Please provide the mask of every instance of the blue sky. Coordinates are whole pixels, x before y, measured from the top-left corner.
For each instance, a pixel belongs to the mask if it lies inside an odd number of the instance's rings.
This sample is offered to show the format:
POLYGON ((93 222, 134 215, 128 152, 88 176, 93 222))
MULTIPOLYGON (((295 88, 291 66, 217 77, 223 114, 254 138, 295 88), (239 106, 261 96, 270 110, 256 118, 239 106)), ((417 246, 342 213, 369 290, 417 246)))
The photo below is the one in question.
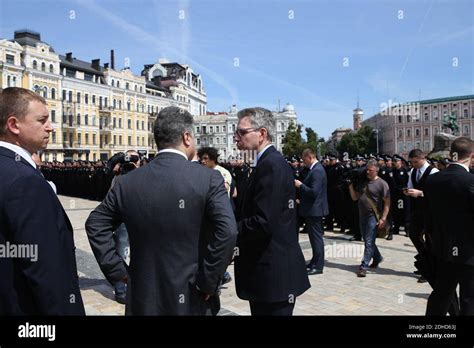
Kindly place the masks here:
POLYGON ((42 40, 49 42, 58 53, 73 52, 74 57, 85 60, 100 58, 102 63, 109 61, 110 48, 116 51, 116 68, 122 68, 127 57, 130 61, 131 69, 139 75, 144 64, 156 63, 161 57, 191 65, 196 72, 202 74, 208 98, 208 109, 212 111, 227 111, 234 102, 239 107, 260 106, 275 109, 280 98, 281 106, 288 102, 294 105, 301 123, 316 130, 320 136, 327 137, 337 127, 352 127, 352 110, 356 105, 358 96, 366 118, 379 111, 381 103, 414 101, 439 97, 474 94, 474 0, 427 0, 405 1, 363 0, 235 0, 175 0, 103 0, 72 0, 68 1, 46 0, 0 0, 0 37, 11 39, 15 29, 28 28, 41 32, 42 40), (71 10, 76 18, 71 19, 71 10))

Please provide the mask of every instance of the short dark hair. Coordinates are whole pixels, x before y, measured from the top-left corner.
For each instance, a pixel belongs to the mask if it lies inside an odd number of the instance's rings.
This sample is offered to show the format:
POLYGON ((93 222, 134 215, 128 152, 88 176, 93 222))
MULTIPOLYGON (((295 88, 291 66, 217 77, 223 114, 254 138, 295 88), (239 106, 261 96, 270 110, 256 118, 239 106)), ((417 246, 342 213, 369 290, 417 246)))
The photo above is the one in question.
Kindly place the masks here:
POLYGON ((409 153, 408 158, 418 158, 422 159, 426 157, 421 149, 412 149, 409 153))
POLYGON ((217 149, 212 147, 203 147, 198 150, 198 156, 201 160, 206 153, 208 155, 209 159, 213 161, 217 164, 219 155, 217 149))
POLYGON ((310 148, 305 148, 307 149, 304 149, 302 153, 302 157, 309 156, 311 156, 313 158, 317 157, 316 156, 315 152, 310 148))
POLYGON ((6 130, 7 120, 10 116, 14 116, 18 118, 23 118, 28 112, 30 102, 35 101, 42 103, 46 105, 45 99, 33 91, 27 89, 16 87, 8 87, 0 91, 0 136, 6 135, 6 130))
POLYGON ((464 160, 471 157, 473 150, 473 142, 470 138, 466 137, 458 137, 452 142, 450 152, 450 157, 453 159, 457 161, 462 160, 464 160), (456 158, 453 157, 458 157, 456 158))
POLYGON ((194 123, 192 115, 187 111, 178 107, 171 106, 163 109, 157 115, 154 126, 154 137, 158 150, 166 149, 167 148, 179 146, 183 133, 187 131, 193 135, 193 125, 194 123))

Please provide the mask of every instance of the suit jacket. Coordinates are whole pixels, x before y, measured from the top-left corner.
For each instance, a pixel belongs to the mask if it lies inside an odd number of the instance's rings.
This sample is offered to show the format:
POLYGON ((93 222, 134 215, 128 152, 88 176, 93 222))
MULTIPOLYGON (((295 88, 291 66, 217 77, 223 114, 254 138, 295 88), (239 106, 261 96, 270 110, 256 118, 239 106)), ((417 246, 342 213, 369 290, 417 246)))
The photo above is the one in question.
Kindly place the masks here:
POLYGON ((25 245, 37 246, 37 260, 25 258, 0 257, 0 315, 85 315, 84 307, 79 288, 72 226, 54 191, 42 175, 25 160, 6 148, 0 147, 0 245, 20 246, 25 245))
POLYGON ((462 167, 456 164, 451 164, 444 170, 429 176, 424 189, 425 202, 426 206, 425 213, 425 225, 426 231, 431 238, 431 247, 434 255, 446 261, 474 266, 474 175, 468 172, 462 167))
POLYGON ((281 154, 272 146, 263 153, 251 175, 244 195, 241 210, 241 219, 238 223, 239 234, 237 240, 238 248, 238 254, 235 259, 235 278, 237 295, 242 299, 260 302, 283 302, 300 295, 310 287, 304 258, 298 240, 294 179, 292 171, 281 154))
POLYGON ((328 215, 329 213, 327 198, 327 180, 326 173, 321 163, 317 162, 306 176, 299 190, 301 194, 301 202, 299 208, 299 214, 303 217, 322 217, 328 215))
POLYGON ((86 230, 94 253, 100 265, 107 264, 117 265, 116 275, 121 275, 126 269, 117 252, 111 235, 121 221, 125 223, 128 232, 130 244, 130 265, 128 270, 130 279, 127 289, 126 313, 136 315, 201 315, 208 314, 210 309, 214 315, 219 310, 218 287, 226 268, 231 260, 237 236, 237 227, 223 179, 219 172, 188 161, 178 154, 165 152, 160 154, 146 166, 137 169, 119 178, 104 200, 90 215, 86 222, 86 230), (210 301, 204 302, 197 287, 203 292, 214 295, 210 301))

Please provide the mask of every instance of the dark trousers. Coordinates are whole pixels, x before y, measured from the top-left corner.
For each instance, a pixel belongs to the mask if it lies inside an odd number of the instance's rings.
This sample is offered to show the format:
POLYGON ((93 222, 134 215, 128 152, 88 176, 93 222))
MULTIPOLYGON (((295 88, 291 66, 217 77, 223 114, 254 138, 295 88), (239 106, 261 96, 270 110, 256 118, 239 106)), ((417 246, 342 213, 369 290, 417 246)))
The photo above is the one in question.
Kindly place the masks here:
POLYGON ((451 305, 456 292, 456 288, 459 283, 460 287, 460 315, 474 315, 474 266, 452 263, 441 260, 437 260, 436 267, 436 277, 432 293, 428 299, 426 315, 446 315, 451 305))
POLYGON ((258 302, 250 301, 251 316, 292 316, 295 304, 296 299, 291 303, 287 301, 270 303, 264 302, 258 302))
POLYGON ((410 231, 409 236, 412 242, 419 254, 423 252, 425 248, 425 247, 424 243, 422 239, 423 229, 424 228, 422 218, 412 218, 411 220, 410 227, 410 231))
POLYGON ((313 256, 308 267, 311 268, 315 268, 322 271, 324 267, 324 247, 323 230, 322 217, 304 217, 305 223, 305 230, 308 234, 308 235, 312 249, 313 256))

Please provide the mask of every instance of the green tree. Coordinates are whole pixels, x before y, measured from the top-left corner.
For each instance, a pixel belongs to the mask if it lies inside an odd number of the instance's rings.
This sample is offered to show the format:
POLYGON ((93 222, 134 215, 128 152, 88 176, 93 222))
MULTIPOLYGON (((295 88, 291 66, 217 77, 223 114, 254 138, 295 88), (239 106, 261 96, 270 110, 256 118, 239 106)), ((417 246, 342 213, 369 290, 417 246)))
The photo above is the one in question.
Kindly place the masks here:
POLYGON ((288 128, 284 138, 282 142, 283 146, 283 154, 290 157, 301 154, 302 149, 304 145, 304 141, 301 135, 302 129, 302 124, 296 124, 292 121, 291 121, 288 128))
POLYGON ((368 126, 364 126, 355 133, 349 133, 344 135, 341 140, 337 145, 337 149, 339 153, 347 152, 351 156, 358 154, 372 153, 376 152, 376 139, 372 128, 368 126))

